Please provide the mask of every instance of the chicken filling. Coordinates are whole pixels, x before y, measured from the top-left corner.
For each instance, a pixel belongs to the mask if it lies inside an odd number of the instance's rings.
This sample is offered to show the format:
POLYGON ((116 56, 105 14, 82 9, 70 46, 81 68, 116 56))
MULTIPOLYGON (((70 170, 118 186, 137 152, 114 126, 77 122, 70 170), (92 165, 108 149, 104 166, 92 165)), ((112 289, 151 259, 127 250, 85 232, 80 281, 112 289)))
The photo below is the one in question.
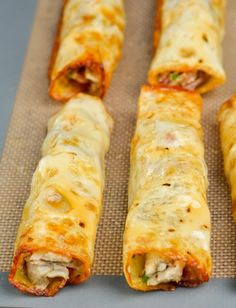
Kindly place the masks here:
POLYGON ((100 74, 97 73, 86 67, 81 67, 81 68, 74 70, 69 71, 68 74, 68 78, 73 81, 80 87, 81 87, 85 90, 91 94, 100 95, 101 87, 101 79, 100 74))
POLYGON ((158 80, 160 84, 171 86, 179 86, 184 88, 188 90, 194 90, 196 89, 205 83, 209 80, 209 77, 205 72, 201 71, 192 71, 188 72, 168 72, 160 74, 158 80))
POLYGON ((147 253, 145 259, 145 266, 144 271, 142 277, 142 281, 148 285, 149 286, 155 286, 162 283, 177 282, 178 282, 182 279, 183 269, 184 265, 180 262, 176 262, 173 264, 169 264, 159 258, 159 256, 155 253, 147 253))
POLYGON ((79 270, 81 264, 79 264, 70 258, 53 253, 33 253, 26 261, 27 274, 29 279, 38 289, 43 290, 47 288, 53 278, 63 278, 66 282, 69 278, 69 268, 79 270))

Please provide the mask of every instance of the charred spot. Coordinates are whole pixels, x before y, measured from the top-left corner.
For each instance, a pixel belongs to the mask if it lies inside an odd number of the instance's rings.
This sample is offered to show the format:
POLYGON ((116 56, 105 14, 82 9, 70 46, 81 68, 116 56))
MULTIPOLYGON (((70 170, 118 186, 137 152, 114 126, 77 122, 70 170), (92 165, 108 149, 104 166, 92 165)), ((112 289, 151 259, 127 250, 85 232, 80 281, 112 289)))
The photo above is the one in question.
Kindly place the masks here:
POLYGON ((203 228, 207 230, 209 227, 206 225, 202 225, 203 228))
POLYGON ((139 205, 138 201, 137 203, 134 204, 134 207, 140 206, 139 205))
POLYGON ((168 146, 167 148, 166 146, 165 150, 169 150, 168 146))
POLYGON ((204 41, 208 43, 208 36, 204 33, 203 32, 202 38, 204 41))
POLYGON ((180 219, 179 222, 182 223, 183 223, 183 219, 180 219))
POLYGON ((186 211, 189 213, 191 212, 191 207, 189 206, 186 211))
POLYGON ((169 227, 168 232, 175 232, 175 228, 170 228, 169 227))
POLYGON ((199 63, 203 63, 203 59, 199 59, 198 61, 199 63))
POLYGON ((80 227, 84 228, 85 226, 84 222, 80 222, 79 225, 80 227))
POLYGON ((169 183, 165 183, 161 185, 164 186, 168 186, 168 187, 172 185, 169 183))
MULTIPOLYGON (((75 274, 76 269, 72 268, 68 268, 69 273, 69 277, 73 277, 74 272, 75 274)), ((76 276, 79 277, 82 275, 80 273, 76 273, 76 276)))
POLYGON ((136 258, 135 257, 135 253, 133 256, 132 254, 132 259, 136 258))

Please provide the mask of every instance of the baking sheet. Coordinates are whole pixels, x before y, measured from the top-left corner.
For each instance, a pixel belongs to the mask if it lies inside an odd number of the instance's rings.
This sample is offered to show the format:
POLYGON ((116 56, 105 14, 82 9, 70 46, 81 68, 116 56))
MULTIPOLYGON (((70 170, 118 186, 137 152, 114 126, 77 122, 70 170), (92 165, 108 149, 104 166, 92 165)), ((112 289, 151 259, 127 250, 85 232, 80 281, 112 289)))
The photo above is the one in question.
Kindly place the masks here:
MULTIPOLYGON (((40 148, 46 132, 46 124, 50 115, 60 108, 60 104, 52 102, 47 95, 47 68, 56 25, 60 10, 61 0, 39 0, 36 17, 17 96, 9 130, 0 165, 0 209, 1 213, 0 224, 0 271, 7 271, 12 257, 14 241, 22 209, 29 192, 29 186, 33 172, 40 157, 40 148)), ((141 85, 146 82, 146 75, 151 59, 152 39, 156 0, 143 1, 139 0, 126 0, 127 19, 126 38, 122 59, 112 81, 111 87, 105 100, 112 113, 115 120, 115 129, 112 136, 111 146, 107 161, 106 184, 103 213, 98 232, 94 266, 94 274, 101 275, 122 275, 121 263, 122 257, 122 238, 127 206, 127 187, 129 164, 129 144, 134 130, 137 99, 141 85)), ((215 116, 219 105, 234 92, 234 75, 236 71, 236 65, 232 45, 236 38, 234 14, 236 7, 236 2, 232 0, 228 2, 227 15, 227 33, 224 45, 224 55, 228 81, 226 85, 204 97, 203 123, 205 136, 206 158, 209 170, 209 205, 211 209, 213 225, 212 236, 213 259, 214 263, 213 277, 236 277, 236 228, 232 221, 229 191, 223 175, 222 160, 219 144, 218 133, 215 116)))
MULTIPOLYGON (((53 298, 48 298, 25 296, 8 285, 5 280, 3 286, 3 290, 0 289, 0 303, 1 307, 19 307, 42 308, 49 308, 53 307, 62 308, 112 308, 142 308, 146 307, 169 308, 213 308, 235 308, 236 288, 235 279, 214 279, 209 283, 203 286, 196 288, 179 288, 173 292, 140 292, 130 289, 122 276, 94 276, 86 283, 79 286, 71 286, 62 290, 53 298)), ((1 274, 0 281, 1 283, 1 274)))

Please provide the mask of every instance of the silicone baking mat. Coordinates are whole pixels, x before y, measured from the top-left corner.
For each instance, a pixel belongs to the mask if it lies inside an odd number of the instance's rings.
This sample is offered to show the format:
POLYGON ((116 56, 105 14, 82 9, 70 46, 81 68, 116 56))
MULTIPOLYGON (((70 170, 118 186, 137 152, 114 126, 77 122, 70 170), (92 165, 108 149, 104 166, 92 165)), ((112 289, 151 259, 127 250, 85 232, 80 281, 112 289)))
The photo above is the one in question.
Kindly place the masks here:
MULTIPOLYGON (((12 256, 14 242, 23 207, 29 193, 30 183, 34 170, 40 158, 40 149, 46 133, 46 127, 49 117, 60 108, 60 104, 50 100, 47 94, 48 83, 47 74, 49 59, 62 3, 62 0, 39 0, 36 16, 22 74, 6 141, 0 165, 0 271, 8 271, 12 256)), ((127 21, 125 41, 122 58, 115 73, 105 101, 115 120, 115 128, 112 135, 110 150, 106 162, 106 185, 104 199, 103 213, 98 230, 93 271, 97 275, 122 275, 122 241, 124 225, 127 211, 127 189, 129 170, 129 145, 134 131, 137 102, 141 84, 146 83, 146 78, 152 55, 152 41, 156 4, 156 0, 127 0, 125 5, 127 21)), ((216 120, 216 113, 220 104, 236 90, 235 78, 236 72, 235 50, 231 47, 236 38, 236 19, 234 15, 236 8, 236 2, 232 0, 228 2, 226 24, 226 36, 224 42, 224 63, 227 73, 228 81, 224 86, 204 96, 203 121, 206 160, 209 171, 209 184, 208 198, 212 216, 212 237, 213 277, 236 277, 236 228, 232 219, 231 212, 230 193, 224 177, 222 160, 216 120)))

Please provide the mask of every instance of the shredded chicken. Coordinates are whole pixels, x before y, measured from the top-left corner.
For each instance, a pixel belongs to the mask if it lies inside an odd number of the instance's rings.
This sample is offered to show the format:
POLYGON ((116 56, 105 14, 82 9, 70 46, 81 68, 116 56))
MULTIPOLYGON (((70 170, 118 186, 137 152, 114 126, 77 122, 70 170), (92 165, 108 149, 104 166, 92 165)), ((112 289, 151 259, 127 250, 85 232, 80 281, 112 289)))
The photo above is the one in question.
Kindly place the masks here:
POLYGON ((74 70, 70 71, 68 74, 68 78, 77 82, 78 84, 83 85, 88 85, 89 89, 89 92, 92 94, 96 93, 99 90, 101 81, 100 80, 100 76, 94 72, 89 69, 90 68, 84 68, 86 69, 80 68, 82 69, 74 70))
POLYGON ((85 70, 85 77, 86 79, 95 83, 98 83, 99 81, 99 76, 94 72, 87 68, 85 70))
POLYGON ((79 267, 72 259, 65 256, 58 255, 54 253, 34 253, 26 260, 27 272, 29 280, 39 289, 42 290, 46 289, 50 282, 52 278, 60 277, 68 281, 69 276, 69 272, 68 268, 74 268, 78 269, 79 267))
POLYGON ((180 262, 176 262, 173 264, 168 264, 159 258, 157 254, 155 253, 148 253, 147 255, 146 253, 145 266, 145 270, 143 275, 144 279, 148 286, 155 286, 161 283, 175 282, 179 282, 181 279, 183 271, 183 266, 180 262))
POLYGON ((205 83, 208 79, 209 78, 205 72, 201 71, 196 71, 194 72, 167 72, 159 75, 159 83, 164 84, 162 85, 176 86, 180 86, 188 90, 194 90, 205 83))

